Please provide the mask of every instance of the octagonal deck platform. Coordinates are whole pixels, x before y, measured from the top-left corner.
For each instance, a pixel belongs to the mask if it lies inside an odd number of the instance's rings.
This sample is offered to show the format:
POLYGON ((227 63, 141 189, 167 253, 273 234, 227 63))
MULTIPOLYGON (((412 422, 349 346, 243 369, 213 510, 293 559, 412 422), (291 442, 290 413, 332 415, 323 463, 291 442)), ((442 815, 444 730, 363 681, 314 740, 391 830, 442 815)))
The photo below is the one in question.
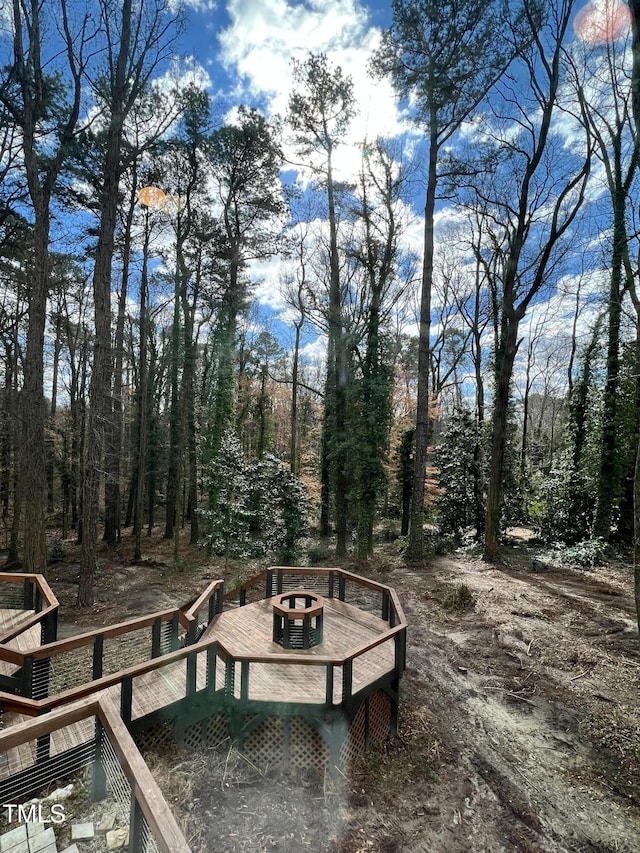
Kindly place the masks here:
MULTIPOLYGON (((339 599, 327 599, 324 603, 324 634, 322 643, 309 649, 284 649, 272 640, 272 608, 273 598, 269 598, 221 613, 205 632, 202 640, 219 640, 234 659, 258 657, 263 660, 250 662, 250 674, 245 700, 310 704, 325 704, 327 697, 327 667, 333 667, 333 705, 342 701, 341 659, 347 658, 360 649, 382 639, 389 630, 388 622, 339 599), (305 657, 308 662, 300 663, 305 657)), ((352 689, 355 694, 393 671, 395 659, 393 639, 388 638, 353 659, 352 689)), ((240 687, 235 678, 234 696, 240 698, 240 687)), ((222 673, 218 672, 217 681, 222 678, 222 673)))

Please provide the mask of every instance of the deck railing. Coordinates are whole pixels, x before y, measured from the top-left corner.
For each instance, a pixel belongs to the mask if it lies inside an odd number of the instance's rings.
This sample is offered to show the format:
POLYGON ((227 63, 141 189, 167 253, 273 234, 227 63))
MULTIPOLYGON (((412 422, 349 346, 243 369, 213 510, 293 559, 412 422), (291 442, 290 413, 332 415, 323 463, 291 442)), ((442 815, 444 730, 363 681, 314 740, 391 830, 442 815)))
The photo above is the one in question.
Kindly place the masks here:
POLYGON ((0 755, 20 754, 23 768, 0 781, 0 802, 16 803, 37 792, 56 780, 67 779, 89 765, 92 769, 91 780, 92 801, 108 797, 116 802, 122 823, 129 826, 129 851, 136 853, 191 853, 188 845, 157 785, 124 724, 107 701, 93 698, 81 701, 40 718, 13 726, 0 733, 0 755), (76 744, 68 749, 68 742, 76 744), (42 746, 47 745, 46 756, 42 746))
POLYGON ((224 581, 214 579, 197 599, 185 611, 185 616, 189 624, 189 637, 191 643, 199 639, 217 614, 223 611, 224 593, 224 581))
MULTIPOLYGON (((393 645, 392 681, 397 682, 406 666, 406 621, 395 591, 388 587, 339 569, 310 569, 274 567, 261 573, 224 597, 248 601, 242 591, 256 588, 273 593, 304 582, 309 586, 319 579, 322 594, 342 600, 356 600, 362 590, 370 593, 369 604, 388 625, 387 630, 343 655, 330 655, 297 653, 233 655, 225 645, 223 638, 202 642, 126 667, 46 697, 12 697, 0 693, 0 702, 5 709, 35 715, 86 696, 93 692, 121 685, 120 706, 122 717, 127 724, 142 723, 144 717, 156 712, 169 694, 157 691, 158 708, 151 708, 141 697, 149 692, 149 673, 159 672, 160 684, 170 685, 173 692, 169 704, 180 702, 193 703, 199 696, 216 692, 228 703, 249 701, 252 669, 253 664, 284 665, 291 667, 320 667, 324 669, 323 690, 309 693, 305 698, 307 704, 350 707, 356 699, 354 671, 370 652, 384 644, 393 645)), ((221 584, 212 585, 187 611, 191 624, 195 623, 197 614, 210 607, 208 602, 217 600, 214 611, 222 599, 221 584)), ((105 629, 114 638, 122 636, 133 623, 158 624, 156 620, 172 611, 105 629)), ((96 632, 51 645, 64 649, 78 642, 82 645, 96 632)), ((40 660, 50 660, 48 646, 33 651, 33 667, 40 660)))
MULTIPOLYGON (((297 654, 232 656, 227 652, 225 687, 227 696, 246 701, 250 695, 251 663, 284 664, 291 666, 319 666, 325 669, 325 689, 323 697, 314 697, 317 703, 329 706, 341 704, 349 708, 357 698, 354 688, 354 670, 369 652, 384 644, 394 644, 393 680, 397 683, 406 666, 406 621, 395 589, 339 568, 284 567, 274 566, 259 573, 226 594, 225 600, 231 603, 235 601, 241 606, 291 590, 302 589, 352 604, 377 616, 388 624, 388 630, 345 655, 340 656, 306 655, 297 654)), ((223 640, 218 645, 226 652, 223 640)))
POLYGON ((232 603, 236 598, 240 606, 295 589, 303 589, 352 604, 382 618, 391 628, 403 624, 406 628, 406 621, 396 593, 391 587, 354 574, 340 568, 298 567, 273 566, 252 577, 225 595, 225 600, 232 603))
POLYGON ((56 635, 58 601, 42 574, 9 573, 3 572, 0 576, 0 609, 28 611, 33 611, 32 615, 20 621, 19 625, 4 631, 0 624, 0 644, 6 643, 25 633, 35 625, 41 624, 41 640, 44 644, 54 639, 56 635))
POLYGON ((92 684, 91 690, 96 689, 95 684, 106 676, 112 676, 130 667, 162 656, 194 642, 222 607, 224 581, 218 580, 211 583, 198 599, 186 611, 174 608, 42 645, 24 652, 0 646, 0 660, 14 665, 16 671, 10 681, 5 682, 4 687, 28 699, 42 700, 48 697, 66 695, 69 701, 87 693, 86 686, 92 684))

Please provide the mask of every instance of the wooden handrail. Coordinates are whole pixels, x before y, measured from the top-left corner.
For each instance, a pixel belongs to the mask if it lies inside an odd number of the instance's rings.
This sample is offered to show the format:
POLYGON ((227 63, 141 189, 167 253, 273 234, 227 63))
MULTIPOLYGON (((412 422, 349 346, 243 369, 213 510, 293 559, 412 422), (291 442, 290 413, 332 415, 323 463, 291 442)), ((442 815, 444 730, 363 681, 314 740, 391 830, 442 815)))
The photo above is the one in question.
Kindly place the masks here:
POLYGON ((225 601, 233 598, 243 589, 249 589, 265 578, 267 571, 274 572, 282 571, 284 573, 302 576, 324 576, 333 573, 337 576, 341 576, 365 588, 392 593, 393 588, 384 584, 360 576, 338 567, 304 567, 270 566, 225 594, 225 601))
MULTIPOLYGON (((331 656, 299 653, 232 655, 221 639, 210 639, 143 662, 39 700, 35 700, 0 692, 0 704, 7 709, 30 715, 35 715, 69 703, 114 686, 128 678, 132 678, 174 664, 194 653, 203 655, 212 646, 216 646, 216 655, 225 660, 231 659, 238 662, 333 667, 342 667, 406 630, 407 624, 397 595, 392 587, 372 582, 374 588, 389 592, 390 602, 397 623, 373 639, 365 642, 347 654, 331 656)), ((159 617, 173 615, 176 610, 166 610, 149 616, 127 621, 100 631, 91 632, 37 648, 30 655, 34 660, 48 657, 47 650, 54 648, 56 654, 87 644, 98 634, 110 637, 119 636, 129 630, 131 626, 144 627, 159 617)), ((26 656, 8 649, 0 649, 0 659, 5 654, 11 663, 22 663, 26 656)), ((357 576, 339 569, 323 568, 323 572, 343 573, 347 578, 356 581, 362 580, 357 576)), ((318 574, 317 568, 295 567, 295 573, 318 574)), ((188 612, 196 613, 197 599, 184 616, 191 625, 195 617, 188 612)), ((199 599, 220 584, 220 580, 212 582, 199 599)), ((286 570, 291 572, 291 567, 273 567, 271 571, 286 570)), ((266 576, 266 570, 254 579, 254 583, 266 576)))
POLYGON ((99 710, 98 714, 126 776, 134 783, 133 794, 138 802, 153 836, 162 853, 192 853, 159 788, 120 717, 107 701, 98 700, 99 710))
POLYGON ((116 637, 152 625, 157 618, 168 620, 179 610, 175 608, 161 611, 143 617, 139 617, 101 629, 97 629, 43 645, 39 645, 23 653, 18 653, 0 646, 0 659, 22 664, 26 656, 32 656, 35 660, 52 657, 81 647, 92 645, 96 636, 101 635, 106 639, 116 637))
POLYGON ((192 620, 196 618, 196 615, 202 607, 215 592, 219 587, 224 585, 224 581, 222 579, 218 579, 211 582, 208 586, 188 609, 185 610, 185 615, 188 620, 192 620))
POLYGON ((161 853, 192 853, 158 786, 138 750, 130 734, 109 701, 101 697, 91 697, 45 715, 34 721, 28 720, 0 732, 0 754, 19 746, 26 740, 31 741, 94 715, 98 718, 108 736, 122 768, 131 786, 132 794, 139 804, 152 835, 161 853))
POLYGON ((28 579, 37 585, 46 603, 47 607, 52 606, 57 607, 59 602, 46 580, 41 574, 33 573, 22 573, 0 572, 0 583, 15 583, 28 579))
POLYGON ((49 606, 41 611, 34 612, 33 614, 11 630, 4 634, 0 634, 0 650, 4 644, 9 642, 35 625, 42 622, 48 615, 57 609, 57 605, 53 606, 49 606))

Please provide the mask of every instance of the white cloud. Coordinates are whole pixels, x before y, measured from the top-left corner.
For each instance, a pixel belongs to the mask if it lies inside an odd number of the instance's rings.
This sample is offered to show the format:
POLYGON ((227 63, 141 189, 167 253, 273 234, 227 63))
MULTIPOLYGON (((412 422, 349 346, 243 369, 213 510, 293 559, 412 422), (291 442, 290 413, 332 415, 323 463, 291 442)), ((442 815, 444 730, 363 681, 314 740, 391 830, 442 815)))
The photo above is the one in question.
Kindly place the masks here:
POLYGON ((386 80, 372 81, 367 74, 368 60, 379 43, 380 31, 369 25, 366 11, 357 0, 310 0, 306 4, 288 2, 284 0, 229 0, 228 9, 232 24, 219 36, 222 49, 221 60, 228 71, 240 74, 247 92, 254 97, 266 97, 269 114, 285 115, 292 86, 291 58, 304 59, 309 52, 326 52, 331 62, 353 78, 358 113, 352 122, 347 143, 336 150, 335 167, 338 178, 355 174, 361 164, 362 141, 380 136, 396 136, 409 130, 409 126, 402 118, 397 108, 391 84, 386 80))
POLYGON ((217 5, 215 0, 169 0, 169 9, 174 14, 182 9, 190 9, 198 13, 205 13, 214 11, 217 5))

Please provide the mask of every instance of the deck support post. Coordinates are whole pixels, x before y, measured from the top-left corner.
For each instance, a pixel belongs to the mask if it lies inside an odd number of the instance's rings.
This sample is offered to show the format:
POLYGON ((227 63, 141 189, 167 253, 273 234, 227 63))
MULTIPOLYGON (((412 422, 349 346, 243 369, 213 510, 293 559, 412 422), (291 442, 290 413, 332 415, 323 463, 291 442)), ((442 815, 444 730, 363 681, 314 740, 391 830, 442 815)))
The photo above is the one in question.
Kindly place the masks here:
POLYGON ((193 697, 196 691, 197 665, 197 652, 193 651, 187 656, 186 665, 186 696, 187 700, 193 697))
POLYGON ((249 660, 241 660, 241 678, 240 697, 242 701, 248 701, 249 679, 249 660))
POLYGON ((338 597, 340 601, 345 601, 346 587, 346 579, 341 573, 339 577, 338 590, 338 597))
POLYGON ((329 707, 333 706, 334 675, 334 668, 332 664, 328 664, 326 668, 326 692, 325 699, 326 703, 329 707))
POLYGON ((216 689, 216 678, 217 656, 217 645, 211 645, 207 647, 206 654, 206 682, 208 691, 213 695, 216 689))
POLYGON ((92 678, 96 680, 102 677, 103 671, 103 658, 104 636, 103 634, 97 634, 94 639, 93 649, 92 678))
POLYGON ((342 682, 342 699, 349 719, 351 715, 353 679, 353 659, 346 659, 343 665, 342 682))
POLYGON ((24 658, 24 663, 22 669, 21 690, 21 694, 23 697, 31 699, 33 691, 33 673, 34 659, 32 655, 26 655, 24 658))
POLYGON ((129 838, 128 849, 129 853, 138 853, 143 849, 142 826, 145 818, 135 795, 135 787, 132 783, 131 788, 131 803, 129 827, 129 838))
POLYGON ((151 657, 152 658, 160 657, 161 652, 161 643, 162 621, 160 617, 157 617, 154 621, 152 627, 151 657))
POLYGON ((383 620, 388 622, 390 617, 390 597, 388 591, 384 590, 382 594, 382 610, 381 617, 383 620))
POLYGON ((55 608, 46 614, 41 624, 41 644, 47 644, 56 640, 57 636, 57 608, 55 608))
POLYGON ((170 650, 173 651, 177 650, 179 646, 178 628, 179 620, 178 613, 174 612, 172 616, 171 623, 171 629, 170 650))
POLYGON ((23 610, 30 610, 34 609, 34 601, 33 584, 32 579, 28 577, 24 579, 23 586, 23 610))
POLYGON ((129 728, 132 720, 132 695, 133 691, 132 686, 133 679, 132 676, 126 676, 121 683, 121 717, 127 728, 129 728))
POLYGON ((91 798, 92 802, 101 801, 106 795, 106 774, 104 766, 104 739, 105 735, 101 720, 97 716, 95 719, 95 753, 91 781, 91 798))

